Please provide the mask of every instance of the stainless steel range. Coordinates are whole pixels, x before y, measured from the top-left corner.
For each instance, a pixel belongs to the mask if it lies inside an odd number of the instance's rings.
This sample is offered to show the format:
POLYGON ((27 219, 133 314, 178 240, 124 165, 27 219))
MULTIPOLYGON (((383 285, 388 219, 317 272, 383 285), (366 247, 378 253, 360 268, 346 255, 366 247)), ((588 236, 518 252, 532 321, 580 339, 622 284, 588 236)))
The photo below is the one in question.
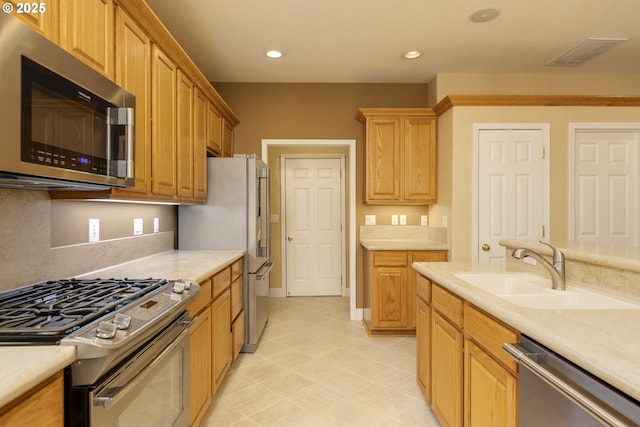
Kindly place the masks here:
POLYGON ((187 426, 189 419, 189 327, 192 321, 187 315, 186 307, 199 291, 199 285, 186 280, 170 281, 163 279, 65 279, 34 284, 0 294, 0 345, 69 345, 77 347, 77 361, 65 371, 65 421, 67 426, 139 426, 146 425, 187 426))

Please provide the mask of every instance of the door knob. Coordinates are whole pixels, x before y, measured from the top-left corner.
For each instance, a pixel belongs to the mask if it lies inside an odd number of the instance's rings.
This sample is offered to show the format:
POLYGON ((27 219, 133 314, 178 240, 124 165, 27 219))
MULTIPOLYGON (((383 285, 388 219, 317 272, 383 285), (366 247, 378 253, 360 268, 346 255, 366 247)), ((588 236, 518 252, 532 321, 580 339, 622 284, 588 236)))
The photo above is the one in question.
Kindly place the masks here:
POLYGON ((482 250, 486 252, 489 251, 490 251, 491 248, 490 245, 485 243, 481 246, 482 250))
POLYGON ((293 239, 293 237, 292 236, 288 236, 287 239, 288 241, 292 241, 293 239))

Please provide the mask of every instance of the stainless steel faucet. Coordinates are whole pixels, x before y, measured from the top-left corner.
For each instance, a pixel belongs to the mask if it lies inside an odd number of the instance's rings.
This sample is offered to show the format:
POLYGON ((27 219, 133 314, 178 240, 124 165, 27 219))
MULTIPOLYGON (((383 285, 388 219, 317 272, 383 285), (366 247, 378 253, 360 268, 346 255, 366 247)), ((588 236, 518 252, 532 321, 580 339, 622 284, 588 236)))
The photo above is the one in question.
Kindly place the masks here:
POLYGON ((553 252, 553 264, 535 251, 525 248, 518 248, 513 251, 512 255, 514 258, 521 259, 528 256, 537 260, 545 268, 549 271, 552 281, 552 289, 557 290, 566 290, 565 279, 564 254, 562 252, 546 242, 541 241, 539 242, 551 248, 553 252))

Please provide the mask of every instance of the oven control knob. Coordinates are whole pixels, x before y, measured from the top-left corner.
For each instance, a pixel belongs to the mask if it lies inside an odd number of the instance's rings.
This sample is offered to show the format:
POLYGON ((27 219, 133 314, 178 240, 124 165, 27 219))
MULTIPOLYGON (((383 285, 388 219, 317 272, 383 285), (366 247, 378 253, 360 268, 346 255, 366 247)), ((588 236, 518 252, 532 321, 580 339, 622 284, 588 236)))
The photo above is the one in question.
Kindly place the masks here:
POLYGON ((113 322, 118 330, 124 330, 129 329, 131 322, 131 317, 120 313, 117 313, 114 318, 113 322))
POLYGON ((182 294, 184 291, 186 287, 184 283, 179 281, 175 281, 173 284, 173 292, 178 294, 182 294))
POLYGON ((117 331, 116 324, 109 322, 100 322, 96 333, 98 338, 111 339, 115 337, 117 331))

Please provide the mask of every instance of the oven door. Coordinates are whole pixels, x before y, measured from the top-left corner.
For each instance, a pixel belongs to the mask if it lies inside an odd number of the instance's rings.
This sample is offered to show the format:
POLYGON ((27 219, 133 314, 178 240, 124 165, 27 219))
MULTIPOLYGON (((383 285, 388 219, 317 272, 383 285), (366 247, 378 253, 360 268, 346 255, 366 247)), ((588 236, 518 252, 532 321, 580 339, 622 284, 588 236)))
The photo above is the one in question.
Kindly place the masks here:
POLYGON ((190 405, 189 398, 190 383, 189 378, 189 328, 193 319, 183 317, 133 355, 129 360, 103 382, 98 384, 90 396, 90 426, 93 427, 188 426, 190 405))

